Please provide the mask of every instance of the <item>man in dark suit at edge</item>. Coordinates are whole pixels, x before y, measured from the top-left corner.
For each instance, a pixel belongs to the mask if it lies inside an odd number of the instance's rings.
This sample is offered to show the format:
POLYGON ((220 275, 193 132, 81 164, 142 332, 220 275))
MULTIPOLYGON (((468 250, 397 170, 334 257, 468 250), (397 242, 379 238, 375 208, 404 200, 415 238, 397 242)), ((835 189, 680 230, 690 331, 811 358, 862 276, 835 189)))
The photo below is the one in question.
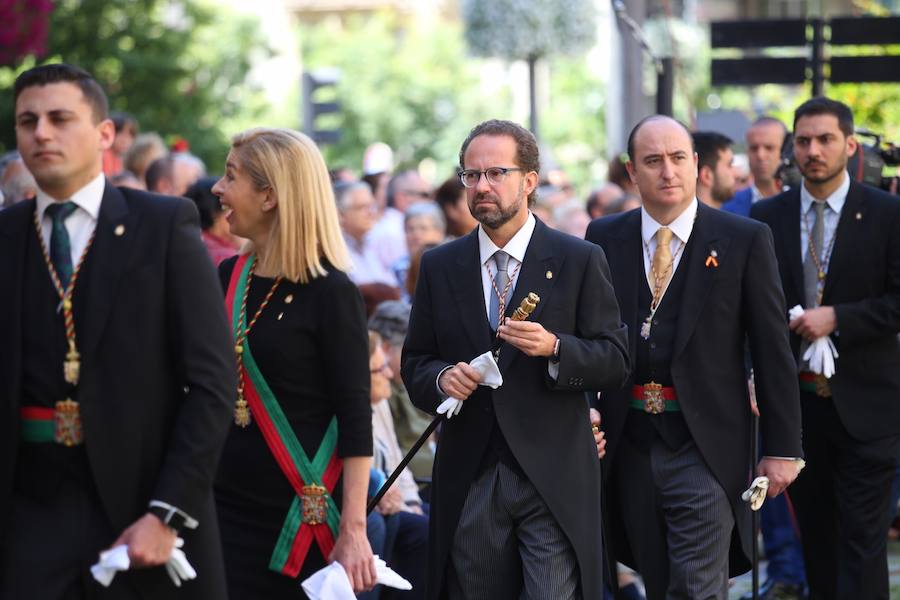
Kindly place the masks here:
POLYGON ((115 136, 104 92, 88 73, 70 65, 48 64, 23 72, 14 83, 17 147, 40 188, 36 200, 22 202, 0 214, 0 275, 5 287, 0 299, 0 344, 5 350, 0 366, 0 456, 0 597, 45 599, 220 598, 225 596, 221 552, 210 486, 228 425, 236 386, 234 360, 218 282, 199 236, 197 211, 189 201, 111 187, 102 174, 101 157, 115 136), (91 578, 89 568, 102 550, 126 543, 132 566, 105 588, 91 578), (184 550, 199 576, 176 588, 163 567, 170 557, 177 535, 185 540, 184 550))
POLYGON ((803 177, 802 185, 752 206, 750 216, 771 226, 788 308, 799 305, 805 308, 803 315, 789 323, 801 399, 804 449, 809 465, 791 489, 797 512, 811 598, 887 599, 889 592, 886 547, 891 483, 900 446, 900 346, 897 335, 900 330, 900 201, 884 192, 852 181, 847 172, 847 161, 857 148, 852 111, 845 104, 819 96, 800 105, 794 114, 794 157, 803 177), (810 342, 828 335, 838 351, 832 378, 812 372, 803 355, 810 342))
POLYGON ((528 211, 540 169, 536 140, 529 131, 512 122, 491 120, 474 127, 460 150, 461 181, 466 186, 470 210, 480 224, 471 234, 427 252, 423 260, 403 356, 402 374, 414 404, 432 414, 447 396, 464 400, 460 414, 444 422, 434 466, 427 597, 482 599, 555 598, 602 598, 602 547, 600 523, 600 467, 583 391, 621 386, 627 374, 626 331, 621 322, 601 249, 546 227, 528 211), (482 376, 466 363, 491 348, 495 327, 504 342, 497 361, 505 383, 495 391, 479 385, 482 376), (541 299, 527 322, 504 321, 530 291, 541 299))
POLYGON ((642 194, 643 208, 592 222, 585 237, 605 250, 624 322, 629 328, 633 373, 625 388, 601 394, 598 404, 606 431, 608 457, 603 476, 608 483, 606 523, 611 524, 610 555, 642 573, 650 600, 674 597, 727 599, 729 574, 747 570, 751 543, 750 510, 740 497, 749 482, 751 421, 743 346, 747 338, 756 370, 762 437, 771 453, 758 464, 758 473, 770 477, 769 496, 779 495, 796 477, 800 454, 799 401, 792 384, 794 376, 772 241, 768 228, 702 205, 695 196, 698 160, 687 128, 671 118, 657 115, 644 119, 630 132, 627 170, 642 194))

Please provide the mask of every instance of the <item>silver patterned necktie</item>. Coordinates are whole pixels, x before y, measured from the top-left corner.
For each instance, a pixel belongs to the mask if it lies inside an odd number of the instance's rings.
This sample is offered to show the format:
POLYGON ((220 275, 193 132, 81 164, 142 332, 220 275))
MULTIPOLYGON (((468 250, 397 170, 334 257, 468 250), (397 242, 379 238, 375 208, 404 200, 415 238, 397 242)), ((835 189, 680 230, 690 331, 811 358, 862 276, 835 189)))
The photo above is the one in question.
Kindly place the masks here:
POLYGON ((490 296, 490 324, 493 330, 497 330, 500 318, 500 304, 498 294, 503 294, 506 290, 509 280, 508 267, 509 255, 501 250, 499 250, 494 253, 493 257, 496 269, 496 273, 493 280, 493 284, 490 296))
POLYGON ((824 242, 824 227, 826 202, 814 200, 812 205, 815 210, 815 220, 809 233, 811 237, 814 256, 808 243, 806 250, 807 255, 803 263, 804 285, 805 299, 807 308, 817 307, 819 284, 819 266, 817 262, 822 260, 822 254, 824 242))

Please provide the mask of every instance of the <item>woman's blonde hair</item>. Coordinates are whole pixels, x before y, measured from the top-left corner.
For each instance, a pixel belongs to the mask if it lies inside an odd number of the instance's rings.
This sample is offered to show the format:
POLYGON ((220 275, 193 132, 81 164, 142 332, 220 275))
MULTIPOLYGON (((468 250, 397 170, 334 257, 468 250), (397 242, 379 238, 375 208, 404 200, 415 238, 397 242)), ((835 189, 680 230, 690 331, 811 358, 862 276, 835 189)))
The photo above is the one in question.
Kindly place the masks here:
MULTIPOLYGON (((310 279, 326 275, 323 259, 336 269, 348 272, 352 264, 341 231, 330 179, 323 157, 314 142, 304 134, 286 129, 254 128, 236 135, 232 141, 232 151, 239 163, 240 169, 247 174, 258 191, 272 190, 278 204, 265 256, 257 256, 262 268, 268 274, 279 274, 295 282, 307 283, 310 279)), ((252 244, 248 244, 246 251, 253 251, 252 244)))

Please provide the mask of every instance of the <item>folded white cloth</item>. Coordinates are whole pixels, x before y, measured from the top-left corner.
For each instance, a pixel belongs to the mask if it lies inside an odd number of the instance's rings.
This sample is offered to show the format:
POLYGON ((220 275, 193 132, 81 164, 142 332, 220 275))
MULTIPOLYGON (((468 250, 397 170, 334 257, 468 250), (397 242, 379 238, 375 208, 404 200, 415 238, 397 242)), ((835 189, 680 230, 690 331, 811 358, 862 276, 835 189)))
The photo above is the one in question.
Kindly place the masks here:
MULTIPOLYGON (((345 570, 341 564, 335 561, 316 572, 301 583, 302 588, 311 600, 355 600, 356 596, 353 592, 351 584, 345 570)), ((406 580, 386 565, 387 564, 375 554, 376 582, 380 584, 402 590, 412 590, 412 585, 406 580)))
POLYGON ((762 506, 765 500, 769 484, 769 479, 763 475, 754 479, 749 489, 744 492, 741 497, 743 501, 750 503, 751 510, 758 511, 762 506))
MULTIPOLYGON (((478 371, 482 376, 482 380, 479 385, 487 386, 496 389, 503 384, 503 380, 497 364, 492 352, 488 351, 472 360, 469 365, 478 371)), ((437 409, 437 414, 445 414, 448 419, 459 413, 463 405, 463 401, 449 396, 437 409)))
MULTIPOLYGON (((828 379, 835 374, 835 359, 839 356, 833 343, 830 336, 823 336, 812 342, 804 353, 802 359, 808 363, 809 367, 812 372, 822 374, 828 379)), ((791 320, 796 319, 804 313, 804 310, 799 304, 789 310, 789 316, 791 320)))
MULTIPOLYGON (((130 562, 127 545, 122 544, 107 551, 101 552, 98 563, 91 567, 92 576, 104 587, 109 587, 116 573, 120 571, 127 571, 130 567, 130 562)), ((169 560, 165 566, 167 573, 177 587, 181 586, 182 581, 193 579, 197 578, 197 573, 187 559, 182 549, 185 541, 181 538, 176 538, 176 543, 169 560)))

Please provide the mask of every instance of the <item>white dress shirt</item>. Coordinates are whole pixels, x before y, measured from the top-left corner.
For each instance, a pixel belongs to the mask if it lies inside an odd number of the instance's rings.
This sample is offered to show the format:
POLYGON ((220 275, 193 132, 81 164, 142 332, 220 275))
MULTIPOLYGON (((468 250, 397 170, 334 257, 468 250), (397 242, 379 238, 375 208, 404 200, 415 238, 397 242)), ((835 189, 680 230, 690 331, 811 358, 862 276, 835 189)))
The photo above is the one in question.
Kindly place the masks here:
MULTIPOLYGON (((698 208, 698 201, 695 197, 688 207, 673 221, 667 226, 674 234, 670 242, 670 250, 673 257, 672 280, 684 252, 677 252, 682 243, 687 244, 692 231, 698 208)), ((641 206, 641 233, 643 241, 642 246, 643 261, 647 283, 652 293, 655 285, 651 271, 651 260, 657 248, 656 231, 664 226, 660 224, 641 206)))
MULTIPOLYGON (((824 199, 826 206, 824 213, 823 244, 822 254, 828 253, 828 247, 837 229, 841 212, 846 200, 850 185, 850 177, 844 170, 843 174, 844 178, 842 184, 830 195, 824 199)), ((810 210, 815 199, 807 189, 804 181, 800 188, 800 199, 801 207, 800 222, 801 264, 807 260, 809 245, 808 239, 810 232, 804 224, 804 214, 810 230, 815 227, 815 212, 810 210)), ((827 271, 827 262, 825 266, 827 271)), ((829 255, 826 259, 830 259, 829 255)))
MULTIPOLYGON (((69 235, 73 268, 77 266, 88 243, 96 228, 98 220, 100 207, 105 188, 106 180, 104 174, 100 174, 85 186, 74 193, 68 200, 72 201, 78 208, 63 222, 69 235)), ((36 209, 41 228, 44 243, 49 253, 52 228, 52 220, 46 213, 47 206, 59 202, 38 188, 36 199, 36 209)))
POLYGON ((496 251, 502 250, 508 254, 507 272, 510 277, 510 286, 506 301, 507 306, 514 293, 519 271, 516 267, 522 263, 536 225, 535 217, 530 212, 525 223, 503 248, 498 248, 479 224, 478 231, 479 250, 481 274, 485 307, 485 315, 490 316, 491 295, 495 293, 493 288, 492 279, 497 273, 497 268, 492 256, 496 251))

